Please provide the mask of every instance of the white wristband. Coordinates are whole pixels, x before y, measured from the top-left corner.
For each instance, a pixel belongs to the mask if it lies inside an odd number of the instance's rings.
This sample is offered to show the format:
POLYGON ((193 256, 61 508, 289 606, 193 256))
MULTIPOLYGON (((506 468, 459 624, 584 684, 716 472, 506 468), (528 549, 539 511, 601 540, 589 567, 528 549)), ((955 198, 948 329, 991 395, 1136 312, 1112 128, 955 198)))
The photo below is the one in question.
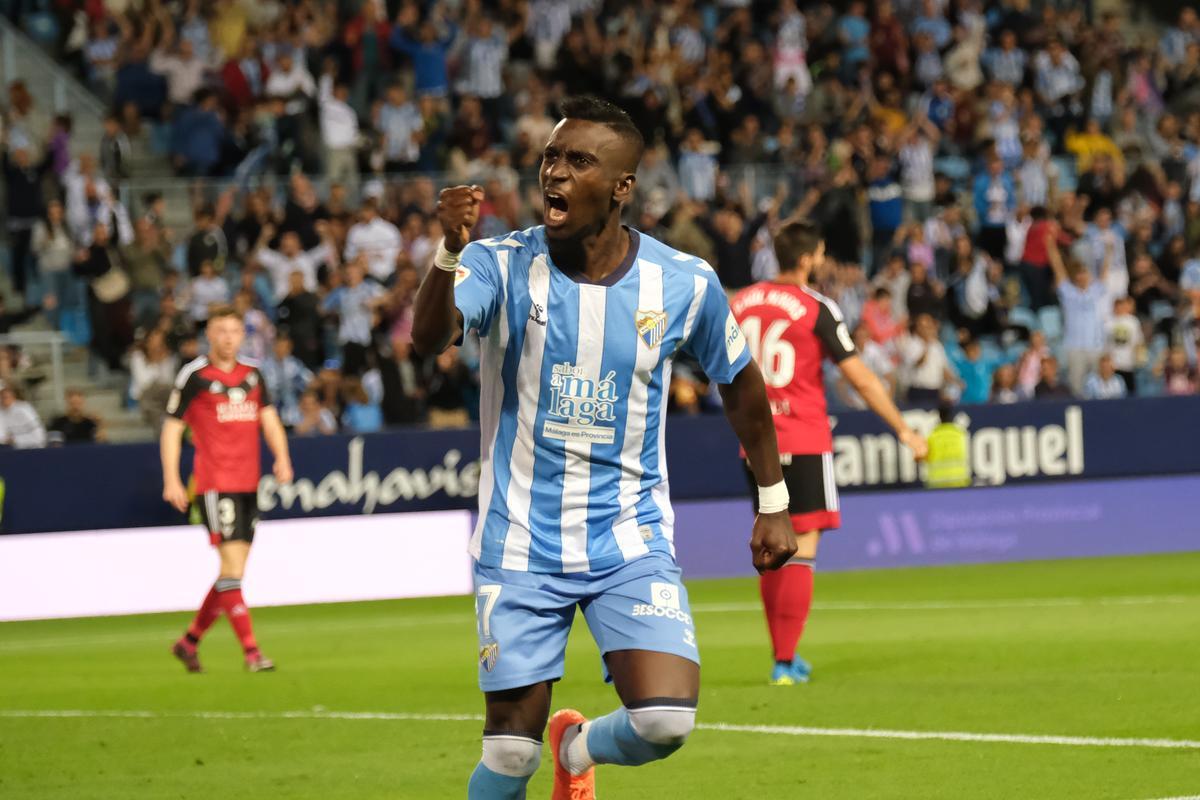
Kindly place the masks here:
POLYGON ((446 250, 444 236, 439 242, 433 263, 437 268, 447 272, 456 272, 461 262, 461 252, 457 253, 452 253, 446 250))
POLYGON ((758 510, 759 514, 768 513, 775 513, 788 510, 789 504, 789 492, 783 480, 773 485, 765 487, 758 486, 758 510))

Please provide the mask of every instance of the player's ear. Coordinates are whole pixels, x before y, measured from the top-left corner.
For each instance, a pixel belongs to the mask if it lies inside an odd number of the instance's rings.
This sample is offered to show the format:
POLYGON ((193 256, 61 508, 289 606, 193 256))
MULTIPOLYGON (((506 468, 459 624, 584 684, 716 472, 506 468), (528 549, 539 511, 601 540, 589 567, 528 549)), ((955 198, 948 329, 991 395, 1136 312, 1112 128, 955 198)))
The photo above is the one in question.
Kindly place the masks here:
POLYGON ((633 194, 636 182, 636 175, 631 172, 623 174, 617 183, 613 193, 613 198, 616 203, 624 203, 630 200, 633 194))

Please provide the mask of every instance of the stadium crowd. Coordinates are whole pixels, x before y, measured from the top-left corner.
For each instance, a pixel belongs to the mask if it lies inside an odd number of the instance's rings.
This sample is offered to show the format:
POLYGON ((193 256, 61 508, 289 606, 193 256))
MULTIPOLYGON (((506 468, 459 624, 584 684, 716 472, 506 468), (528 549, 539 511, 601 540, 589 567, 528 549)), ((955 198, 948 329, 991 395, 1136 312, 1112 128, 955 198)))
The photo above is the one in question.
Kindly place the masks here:
MULTIPOLYGON (((793 0, 641 3, 597 0, 203 2, 57 1, 52 45, 113 108, 100 143, 72 142, 70 116, 50 116, 20 82, 10 86, 3 124, 10 299, 65 330, 86 318, 94 360, 122 381, 151 424, 158 421, 177 366, 203 351, 203 325, 212 304, 236 303, 248 325, 247 354, 259 359, 285 421, 298 435, 406 424, 460 425, 472 416, 478 386, 471 342, 436 359, 419 360, 410 348, 411 301, 440 236, 434 209, 439 185, 478 182, 488 193, 476 236, 484 237, 539 223, 537 167, 559 97, 596 92, 627 108, 649 143, 629 224, 710 261, 731 293, 776 272, 770 233, 789 215, 815 219, 827 236, 827 261, 814 282, 839 303, 865 359, 903 403, 931 407, 947 396, 961 403, 1198 393, 1200 383, 1200 21, 1191 7, 1164 23, 1131 25, 1125 12, 1016 0, 882 0, 834 5, 793 0), (138 192, 130 154, 137 148, 164 153, 196 196, 191 230, 172 230, 162 196, 138 192)), ((720 402, 696 365, 680 364, 671 390, 674 410, 694 414, 720 402)), ((862 406, 848 386, 836 385, 835 407, 862 406)))

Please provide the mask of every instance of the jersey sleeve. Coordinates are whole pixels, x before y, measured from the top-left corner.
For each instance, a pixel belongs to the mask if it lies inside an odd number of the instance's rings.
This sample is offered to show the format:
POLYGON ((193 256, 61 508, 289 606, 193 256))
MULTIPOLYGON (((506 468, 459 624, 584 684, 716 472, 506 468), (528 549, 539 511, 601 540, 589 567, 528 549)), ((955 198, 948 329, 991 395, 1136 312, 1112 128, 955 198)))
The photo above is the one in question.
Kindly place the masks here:
POLYGON ((463 316, 463 331, 477 330, 482 337, 489 333, 491 322, 498 312, 503 296, 503 282, 497 266, 494 253, 490 248, 476 242, 468 244, 462 253, 462 258, 455 277, 455 305, 463 316))
POLYGON ((253 374, 255 375, 257 383, 260 389, 260 396, 259 405, 260 409, 264 409, 273 405, 267 382, 263 374, 260 369, 255 368, 253 374))
POLYGON ((706 272, 701 279, 706 281, 693 329, 684 349, 698 360, 704 371, 711 380, 721 384, 730 384, 733 379, 750 361, 750 355, 746 340, 730 307, 726 293, 720 284, 715 273, 706 272))
POLYGON ((853 340, 839 308, 832 303, 820 302, 814 332, 823 345, 831 360, 835 363, 839 363, 857 354, 853 340))
POLYGON ((183 420, 192 402, 203 388, 204 382, 198 375, 198 371, 186 369, 179 373, 173 390, 168 400, 166 410, 169 415, 178 419, 183 420))

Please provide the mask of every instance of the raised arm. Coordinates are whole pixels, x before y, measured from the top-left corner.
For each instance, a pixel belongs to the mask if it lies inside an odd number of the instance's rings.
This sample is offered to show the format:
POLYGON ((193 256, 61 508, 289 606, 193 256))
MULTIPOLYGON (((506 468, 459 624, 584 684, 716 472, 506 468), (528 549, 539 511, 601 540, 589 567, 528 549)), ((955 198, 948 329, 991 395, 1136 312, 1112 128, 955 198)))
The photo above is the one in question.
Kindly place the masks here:
POLYGON ((484 196, 483 189, 475 185, 450 187, 441 191, 438 204, 438 215, 444 235, 434 260, 434 269, 429 270, 419 289, 414 303, 412 336, 414 350, 420 355, 432 355, 440 353, 463 334, 463 319, 455 304, 455 278, 462 251, 470 240, 471 231, 478 221, 480 206, 484 196))
POLYGON ((1050 266, 1054 275, 1056 287, 1068 281, 1069 277, 1057 242, 1048 230, 1047 235, 1047 254, 1050 266))

